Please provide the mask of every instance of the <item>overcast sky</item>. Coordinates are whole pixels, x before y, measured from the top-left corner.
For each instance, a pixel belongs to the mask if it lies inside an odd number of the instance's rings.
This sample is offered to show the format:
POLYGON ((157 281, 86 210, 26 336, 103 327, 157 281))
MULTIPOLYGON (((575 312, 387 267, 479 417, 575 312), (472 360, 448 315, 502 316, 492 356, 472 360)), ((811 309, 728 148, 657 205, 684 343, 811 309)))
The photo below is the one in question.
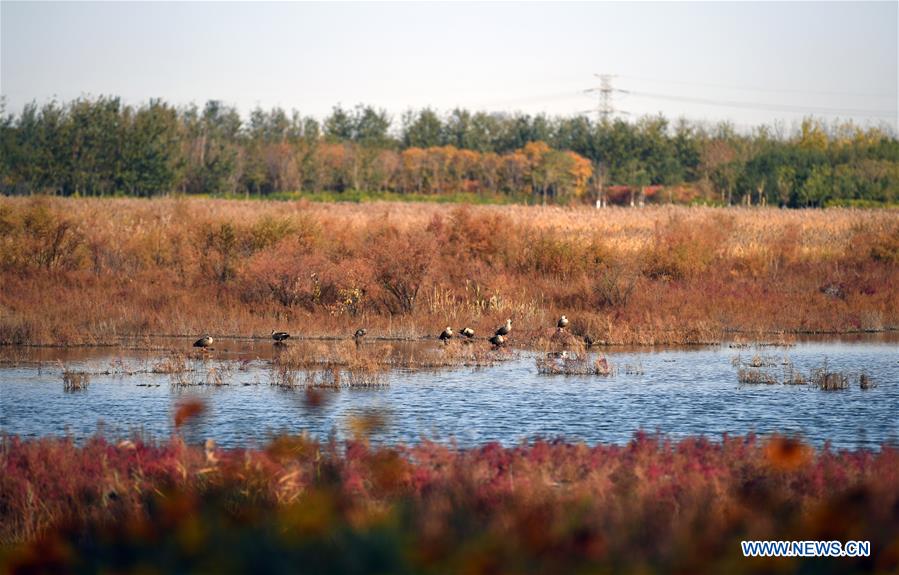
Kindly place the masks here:
POLYGON ((178 105, 220 98, 245 112, 256 106, 279 106, 322 117, 338 102, 349 107, 361 102, 384 108, 396 118, 407 108, 432 107, 444 112, 458 106, 471 109, 572 115, 596 108, 596 95, 583 92, 600 82, 593 74, 614 74, 615 100, 616 108, 636 116, 649 113, 711 121, 727 119, 741 127, 780 120, 789 125, 811 112, 829 120, 839 117, 897 126, 897 27, 897 2, 602 3, 262 3, 14 2, 0 1, 0 81, 8 112, 19 112, 26 101, 68 100, 84 95, 121 95, 128 103, 140 103, 157 96, 178 105))

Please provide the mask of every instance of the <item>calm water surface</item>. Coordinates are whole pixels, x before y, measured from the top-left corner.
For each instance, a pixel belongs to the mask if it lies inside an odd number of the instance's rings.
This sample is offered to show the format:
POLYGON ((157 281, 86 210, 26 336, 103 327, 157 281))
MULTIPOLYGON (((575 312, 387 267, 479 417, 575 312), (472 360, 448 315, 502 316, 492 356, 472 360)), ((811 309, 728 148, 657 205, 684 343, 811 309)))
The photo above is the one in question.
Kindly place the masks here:
POLYGON ((376 412, 385 416, 388 424, 372 436, 375 442, 454 441, 464 446, 496 440, 508 445, 536 437, 619 443, 628 441, 636 430, 660 431, 672 437, 701 434, 714 438, 724 433, 797 432, 818 446, 829 440, 836 447, 874 447, 899 438, 899 345, 893 340, 805 342, 789 348, 759 348, 733 349, 725 346, 685 349, 655 349, 603 350, 607 358, 619 370, 611 377, 537 375, 534 352, 518 352, 513 359, 490 367, 390 373, 387 388, 326 391, 319 406, 310 405, 303 390, 287 390, 270 386, 270 344, 227 344, 206 364, 216 366, 227 385, 174 387, 170 375, 141 373, 126 376, 115 371, 148 369, 165 354, 109 348, 68 350, 0 349, 0 431, 21 436, 70 435, 80 439, 100 431, 113 438, 138 433, 161 439, 173 433, 172 406, 185 397, 199 397, 208 405, 205 413, 185 426, 184 433, 191 442, 211 437, 226 446, 259 445, 275 434, 306 431, 323 438, 333 433, 343 438, 353 415, 376 412), (738 354, 745 362, 757 354, 776 364, 766 370, 782 376, 786 358, 805 373, 826 363, 830 370, 867 373, 877 385, 876 389, 826 392, 804 386, 739 385, 733 359, 738 354), (62 381, 62 367, 94 372, 85 391, 65 393, 62 381))

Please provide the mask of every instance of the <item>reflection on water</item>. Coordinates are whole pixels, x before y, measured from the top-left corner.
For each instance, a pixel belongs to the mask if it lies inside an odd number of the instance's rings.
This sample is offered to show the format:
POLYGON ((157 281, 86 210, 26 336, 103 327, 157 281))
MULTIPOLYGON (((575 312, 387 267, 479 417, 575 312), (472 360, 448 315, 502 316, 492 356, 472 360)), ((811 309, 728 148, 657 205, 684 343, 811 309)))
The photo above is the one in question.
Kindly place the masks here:
MULTIPOLYGON (((136 432, 162 438, 173 432, 172 414, 175 404, 186 397, 200 397, 206 404, 205 411, 180 429, 191 442, 213 437, 222 445, 246 445, 264 442, 273 433, 306 431, 323 438, 334 431, 340 438, 349 432, 350 422, 364 414, 382 413, 387 424, 374 430, 374 442, 414 442, 424 438, 470 445, 496 440, 508 445, 538 436, 597 442, 626 442, 636 430, 661 431, 672 436, 757 432, 798 432, 817 445, 829 441, 836 447, 876 446, 899 436, 899 346, 890 338, 877 340, 804 342, 790 348, 610 349, 605 352, 612 365, 638 369, 620 369, 613 377, 537 375, 534 352, 520 352, 514 359, 488 367, 421 372, 393 372, 387 375, 389 388, 309 392, 285 389, 270 386, 272 345, 264 342, 223 341, 206 364, 215 366, 221 385, 175 387, 169 374, 150 373, 166 352, 110 348, 38 349, 0 349, 0 428, 7 433, 29 436, 70 434, 79 438, 95 433, 99 424, 106 435, 125 436, 136 432), (757 354, 774 363, 787 358, 797 370, 808 372, 827 363, 829 369, 866 373, 877 383, 876 389, 826 392, 803 386, 769 385, 739 385, 733 358, 738 354, 746 361, 757 354), (74 393, 63 392, 62 368, 92 372, 87 390, 74 393)), ((389 353, 408 354, 421 343, 390 343, 389 353)))

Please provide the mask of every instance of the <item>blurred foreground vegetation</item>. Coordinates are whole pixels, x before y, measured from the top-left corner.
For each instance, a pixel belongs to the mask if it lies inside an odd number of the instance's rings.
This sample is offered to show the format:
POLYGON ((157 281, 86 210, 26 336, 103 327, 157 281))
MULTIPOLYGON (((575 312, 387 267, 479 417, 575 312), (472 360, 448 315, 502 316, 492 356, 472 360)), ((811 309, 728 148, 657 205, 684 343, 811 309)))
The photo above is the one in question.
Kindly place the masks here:
POLYGON ((877 452, 817 450, 789 437, 724 437, 718 442, 696 437, 675 441, 639 433, 627 446, 538 441, 507 448, 494 443, 466 450, 426 442, 415 446, 370 447, 365 439, 366 421, 359 421, 356 441, 320 443, 305 437, 280 437, 261 449, 217 449, 213 443, 191 447, 178 438, 159 444, 137 440, 114 443, 98 437, 79 445, 65 439, 0 439, 0 539, 3 565, 10 573, 75 572, 544 573, 599 572, 634 573, 890 573, 899 567, 899 451, 887 444, 877 452), (739 544, 741 540, 869 540, 870 558, 743 558, 739 544))

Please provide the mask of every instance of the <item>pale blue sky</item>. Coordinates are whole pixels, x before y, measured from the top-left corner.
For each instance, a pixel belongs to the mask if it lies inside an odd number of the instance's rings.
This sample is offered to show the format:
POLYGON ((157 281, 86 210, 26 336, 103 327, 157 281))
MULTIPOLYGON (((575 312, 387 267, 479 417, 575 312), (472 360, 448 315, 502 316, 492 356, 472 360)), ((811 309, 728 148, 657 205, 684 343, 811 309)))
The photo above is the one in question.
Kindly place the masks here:
POLYGON ((245 112, 255 106, 295 108, 306 114, 324 117, 337 102, 349 107, 361 102, 387 109, 397 120, 404 109, 431 106, 445 112, 456 106, 476 109, 571 115, 596 107, 596 98, 582 91, 598 83, 594 73, 615 73, 614 86, 632 92, 615 96, 616 107, 636 115, 661 112, 668 116, 714 121, 728 119, 741 126, 781 120, 788 126, 809 112, 830 120, 839 117, 897 126, 897 2, 585 3, 258 3, 16 2, 0 1, 0 81, 8 111, 18 112, 27 101, 68 100, 84 95, 114 94, 136 104, 157 96, 178 105, 220 98, 245 112))

